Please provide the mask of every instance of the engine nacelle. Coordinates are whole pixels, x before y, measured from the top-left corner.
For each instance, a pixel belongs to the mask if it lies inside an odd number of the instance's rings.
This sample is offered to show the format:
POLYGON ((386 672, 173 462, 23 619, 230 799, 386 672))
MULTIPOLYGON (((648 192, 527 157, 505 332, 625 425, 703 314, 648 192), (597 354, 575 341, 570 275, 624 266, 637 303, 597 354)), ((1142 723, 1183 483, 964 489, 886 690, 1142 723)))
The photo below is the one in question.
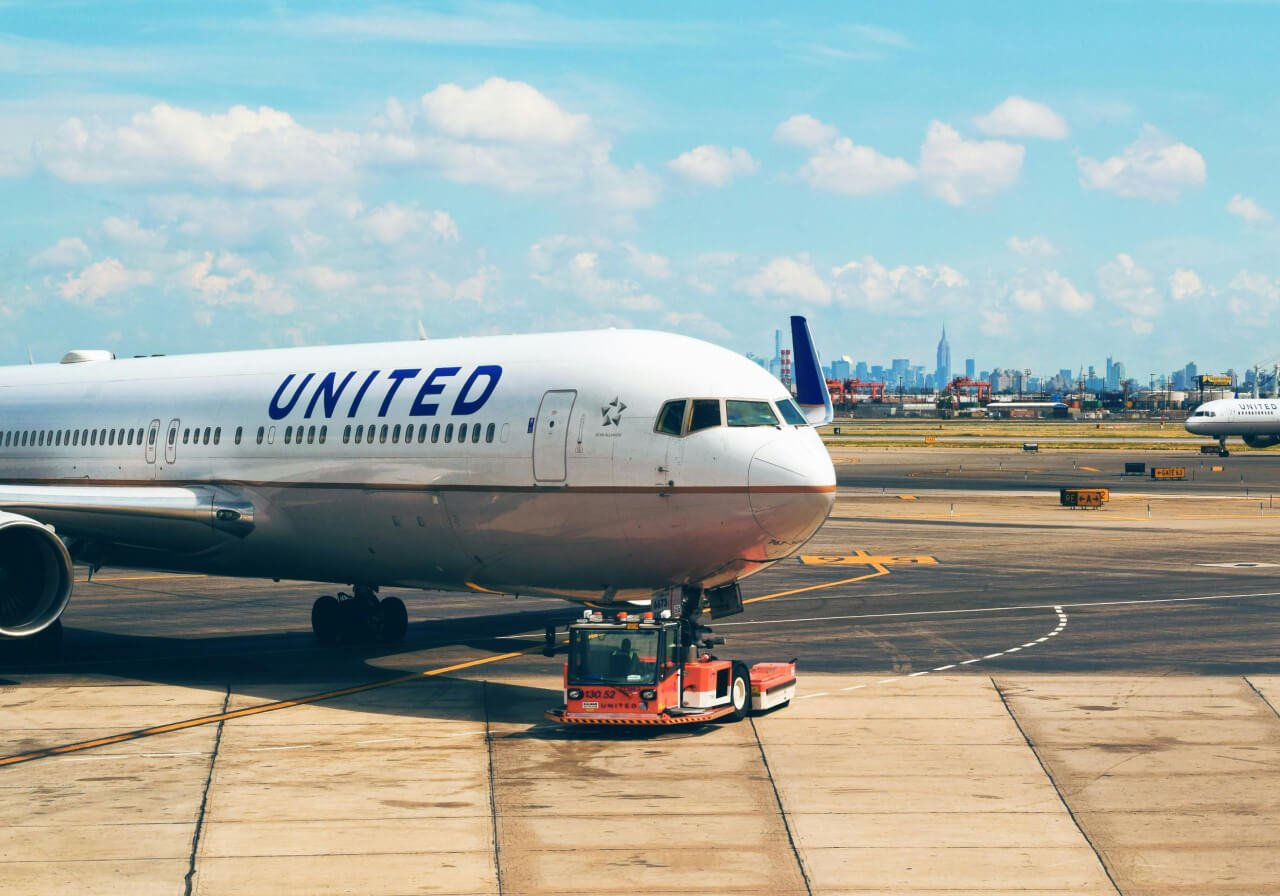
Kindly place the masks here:
POLYGON ((1243 436, 1243 441, 1248 447, 1258 449, 1265 448, 1280 444, 1280 435, 1271 435, 1249 434, 1243 436))
POLYGON ((54 623, 69 604, 74 580, 72 561, 64 544, 50 529, 36 521, 20 515, 0 512, 0 636, 25 637, 37 634, 54 623))

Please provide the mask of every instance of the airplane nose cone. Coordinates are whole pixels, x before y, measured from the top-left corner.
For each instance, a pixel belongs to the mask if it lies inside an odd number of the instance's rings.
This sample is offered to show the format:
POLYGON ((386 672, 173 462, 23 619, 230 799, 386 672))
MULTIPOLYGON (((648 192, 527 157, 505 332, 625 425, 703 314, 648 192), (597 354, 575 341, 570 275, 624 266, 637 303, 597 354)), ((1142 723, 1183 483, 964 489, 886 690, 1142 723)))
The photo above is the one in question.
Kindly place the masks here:
POLYGON ((835 475, 830 456, 818 437, 812 430, 797 430, 764 446, 756 452, 749 466, 748 491, 752 511, 758 524, 773 540, 777 556, 787 556, 807 541, 825 521, 833 505, 835 493, 835 475))

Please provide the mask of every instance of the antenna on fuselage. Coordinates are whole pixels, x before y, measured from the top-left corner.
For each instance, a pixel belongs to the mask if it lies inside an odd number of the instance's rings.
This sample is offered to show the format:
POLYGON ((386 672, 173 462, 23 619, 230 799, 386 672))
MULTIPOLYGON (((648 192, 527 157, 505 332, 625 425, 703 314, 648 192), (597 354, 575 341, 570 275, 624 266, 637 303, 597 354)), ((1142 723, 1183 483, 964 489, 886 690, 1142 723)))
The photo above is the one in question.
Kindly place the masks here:
POLYGON ((29 365, 35 366, 35 363, 32 350, 29 346, 28 351, 28 359, 29 365))
POLYGON ((417 320, 417 325, 418 337, 420 341, 428 341, 428 336, 424 326, 421 320, 417 320))

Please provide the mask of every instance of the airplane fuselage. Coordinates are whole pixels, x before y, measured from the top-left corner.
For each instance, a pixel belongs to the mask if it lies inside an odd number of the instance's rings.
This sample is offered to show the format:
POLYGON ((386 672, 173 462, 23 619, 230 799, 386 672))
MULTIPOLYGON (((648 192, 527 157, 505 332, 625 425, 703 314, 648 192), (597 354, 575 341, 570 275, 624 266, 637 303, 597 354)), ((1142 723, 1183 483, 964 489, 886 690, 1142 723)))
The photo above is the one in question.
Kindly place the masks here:
POLYGON ((825 520, 835 493, 832 463, 813 428, 782 419, 792 398, 777 380, 741 356, 687 337, 640 331, 603 331, 94 361, 0 369, 0 481, 4 507, 54 525, 81 560, 243 576, 548 595, 582 600, 643 599, 660 589, 689 583, 709 587, 737 580, 795 552, 825 520), (674 432, 658 418, 669 402, 686 400, 674 432), (707 421, 715 402, 717 421, 697 429, 695 411, 707 421), (184 516, 183 499, 201 505, 184 516))
POLYGON ((1241 436, 1249 447, 1263 448, 1280 443, 1280 398, 1220 399, 1207 402, 1197 407, 1185 422, 1185 428, 1191 433, 1210 436, 1225 444, 1225 439, 1230 436, 1241 436))

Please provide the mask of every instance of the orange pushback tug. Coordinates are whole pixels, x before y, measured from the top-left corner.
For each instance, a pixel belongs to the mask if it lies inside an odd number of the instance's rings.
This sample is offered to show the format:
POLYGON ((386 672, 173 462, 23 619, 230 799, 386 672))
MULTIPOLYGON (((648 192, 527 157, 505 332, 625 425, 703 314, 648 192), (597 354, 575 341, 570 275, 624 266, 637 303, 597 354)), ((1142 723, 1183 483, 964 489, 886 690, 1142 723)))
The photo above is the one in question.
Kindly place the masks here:
MULTIPOLYGON (((751 713, 789 704, 796 690, 795 661, 746 665, 740 662, 719 659, 698 650, 723 643, 723 638, 709 638, 710 629, 687 620, 672 619, 669 610, 658 613, 618 613, 610 619, 600 612, 586 611, 581 619, 569 625, 568 654, 564 669, 564 707, 547 711, 548 719, 569 725, 664 726, 699 724, 722 719, 739 721, 751 713)), ((549 650, 555 633, 548 631, 549 650)))

